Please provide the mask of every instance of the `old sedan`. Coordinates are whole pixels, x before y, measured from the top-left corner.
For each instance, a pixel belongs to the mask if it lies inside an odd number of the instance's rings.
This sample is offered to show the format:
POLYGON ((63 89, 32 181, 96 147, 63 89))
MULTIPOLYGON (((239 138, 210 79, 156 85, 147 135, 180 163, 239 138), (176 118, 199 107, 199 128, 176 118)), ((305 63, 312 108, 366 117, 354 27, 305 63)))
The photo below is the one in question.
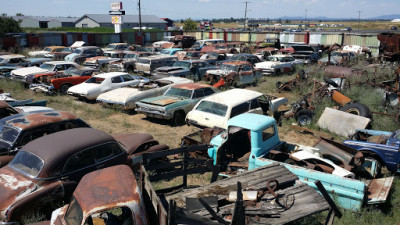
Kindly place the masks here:
POLYGON ((192 83, 194 81, 186 78, 176 77, 166 77, 144 84, 143 83, 133 86, 125 87, 112 90, 99 95, 96 100, 104 106, 119 106, 126 110, 131 110, 136 108, 136 102, 146 98, 155 97, 163 94, 167 89, 173 85, 178 84, 192 83))
POLYGON ((149 146, 159 144, 149 134, 139 133, 126 134, 114 137, 104 132, 91 128, 77 128, 44 136, 29 143, 20 150, 12 161, 6 166, 0 169, 0 220, 3 222, 16 221, 24 223, 23 218, 24 215, 41 215, 46 218, 50 217, 52 211, 70 199, 73 192, 82 177, 86 174, 96 170, 114 165, 131 163, 128 156, 149 146))
POLYGON ((95 100, 100 94, 114 89, 123 87, 131 85, 136 85, 143 82, 144 83, 149 81, 148 79, 138 76, 132 76, 127 73, 119 72, 112 72, 106 73, 96 75, 87 80, 83 83, 74 86, 68 89, 67 93, 70 95, 90 100, 95 100))

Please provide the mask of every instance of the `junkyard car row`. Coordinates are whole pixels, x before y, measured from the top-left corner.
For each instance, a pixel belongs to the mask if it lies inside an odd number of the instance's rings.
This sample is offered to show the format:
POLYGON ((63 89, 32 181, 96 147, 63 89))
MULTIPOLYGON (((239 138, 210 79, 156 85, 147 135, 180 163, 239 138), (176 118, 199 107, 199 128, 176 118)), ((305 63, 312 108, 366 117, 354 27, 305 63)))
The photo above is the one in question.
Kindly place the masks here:
MULTIPOLYGON (((52 46, 28 54, 33 58, 12 54, 0 56, 0 75, 11 82, 18 82, 36 92, 43 92, 51 95, 62 94, 81 103, 98 103, 104 106, 145 115, 151 123, 169 120, 172 129, 185 124, 202 129, 181 139, 181 148, 172 149, 154 139, 152 135, 137 130, 129 133, 114 135, 95 129, 72 113, 45 107, 34 106, 12 107, 6 101, 10 96, 6 94, 0 104, 0 220, 5 224, 14 222, 25 223, 23 218, 30 214, 42 214, 42 224, 94 224, 99 221, 109 224, 164 224, 171 221, 176 208, 183 209, 174 203, 179 197, 171 197, 169 208, 162 204, 149 181, 169 179, 164 173, 187 175, 188 163, 204 162, 208 167, 204 172, 213 172, 212 178, 229 177, 218 181, 221 187, 232 178, 239 182, 234 206, 224 206, 217 212, 210 211, 211 200, 207 202, 200 198, 199 203, 191 204, 186 199, 185 219, 202 218, 203 224, 213 224, 210 218, 232 222, 237 203, 243 206, 243 217, 265 219, 265 223, 289 222, 338 205, 343 209, 358 210, 364 205, 382 203, 388 198, 394 177, 381 178, 382 166, 393 172, 398 172, 400 163, 399 147, 400 131, 381 131, 364 129, 372 122, 371 110, 367 106, 349 98, 338 91, 346 87, 346 79, 358 73, 349 68, 340 67, 363 56, 366 49, 359 46, 329 47, 325 46, 327 57, 321 57, 322 46, 298 45, 282 47, 274 41, 249 47, 244 43, 227 43, 222 39, 197 40, 189 35, 177 35, 155 43, 152 49, 163 49, 158 52, 149 52, 143 47, 126 43, 111 43, 105 48, 77 45, 73 47, 52 46), (323 119, 333 115, 344 119, 352 117, 351 137, 342 144, 322 137, 312 147, 284 141, 279 138, 278 128, 283 119, 294 117, 300 126, 306 126, 315 120, 315 105, 326 95, 339 105, 334 109, 325 110, 318 121, 318 126, 335 133, 346 129, 323 119), (300 100, 289 105, 286 97, 259 92, 246 88, 268 83, 271 76, 280 76, 284 74, 298 74, 293 80, 276 83, 277 92, 291 91, 301 85, 313 85, 311 93, 302 93, 300 100), (319 208, 299 204, 293 194, 284 194, 285 204, 281 204, 278 193, 286 193, 288 187, 295 188, 317 197, 307 204, 319 204, 319 208), (319 65, 327 71, 324 81, 314 80, 306 84, 309 65, 319 65), (282 174, 265 172, 270 179, 252 183, 245 177, 264 170, 280 170, 282 174), (311 210, 294 217, 296 206, 311 210), (182 164, 185 172, 169 172, 182 164), (322 193, 328 193, 336 199, 334 204, 328 194, 321 196, 313 188, 322 193), (266 211, 267 195, 273 197, 266 211), (173 161, 183 157, 185 161, 181 164, 173 161), (241 190, 241 181, 249 188, 241 190), (253 200, 249 193, 257 189, 253 200), (318 182, 322 183, 324 189, 319 188, 318 182), (273 221, 281 216, 282 221, 273 221)), ((364 83, 386 88, 386 95, 398 100, 399 90, 368 81, 364 83)), ((389 99, 385 103, 395 105, 399 103, 389 99)), ((233 194, 220 192, 219 196, 233 194)), ((205 191, 198 189, 194 193, 205 191)))

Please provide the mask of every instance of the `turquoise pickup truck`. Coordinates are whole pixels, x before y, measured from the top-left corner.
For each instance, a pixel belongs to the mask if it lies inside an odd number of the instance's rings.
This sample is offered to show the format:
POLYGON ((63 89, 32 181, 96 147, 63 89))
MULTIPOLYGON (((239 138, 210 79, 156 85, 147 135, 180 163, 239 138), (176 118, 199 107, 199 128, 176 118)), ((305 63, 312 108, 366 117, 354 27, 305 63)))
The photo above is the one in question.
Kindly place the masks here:
POLYGON ((256 114, 246 113, 234 117, 228 121, 228 129, 211 139, 210 143, 211 147, 208 150, 208 156, 214 159, 214 164, 222 166, 220 175, 226 176, 230 173, 238 173, 247 169, 251 170, 262 166, 271 164, 277 161, 299 177, 301 181, 315 188, 314 182, 317 180, 321 181, 325 188, 341 207, 353 210, 358 210, 365 204, 372 204, 385 202, 390 190, 394 178, 392 177, 377 179, 372 179, 373 171, 375 167, 374 161, 367 160, 361 156, 356 157, 355 150, 338 147, 338 142, 335 146, 331 144, 320 144, 313 147, 299 145, 286 142, 280 140, 275 120, 271 117, 256 114), (363 169, 371 174, 370 179, 363 181, 354 179, 357 170, 363 169), (335 173, 335 171, 344 170, 344 168, 351 170, 354 174, 340 173, 335 173), (333 148, 339 149, 333 153, 333 148))

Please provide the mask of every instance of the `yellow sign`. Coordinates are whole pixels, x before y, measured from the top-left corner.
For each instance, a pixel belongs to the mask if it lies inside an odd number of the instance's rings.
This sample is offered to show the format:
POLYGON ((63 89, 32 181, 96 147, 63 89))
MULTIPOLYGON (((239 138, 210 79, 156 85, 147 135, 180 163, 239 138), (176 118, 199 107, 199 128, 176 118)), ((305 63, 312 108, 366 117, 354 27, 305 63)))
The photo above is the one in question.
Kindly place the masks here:
POLYGON ((113 16, 111 17, 112 23, 113 24, 121 24, 122 23, 121 16, 113 16))

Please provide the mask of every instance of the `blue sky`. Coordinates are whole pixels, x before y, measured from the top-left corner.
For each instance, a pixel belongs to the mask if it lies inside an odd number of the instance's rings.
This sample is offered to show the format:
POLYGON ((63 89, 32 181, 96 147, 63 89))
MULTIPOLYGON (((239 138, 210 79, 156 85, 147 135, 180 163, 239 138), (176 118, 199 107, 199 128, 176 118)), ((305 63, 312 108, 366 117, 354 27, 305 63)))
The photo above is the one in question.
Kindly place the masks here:
MULTIPOLYGON (((288 16, 299 16, 304 17, 307 9, 307 17, 318 17, 323 16, 331 18, 358 18, 358 11, 361 11, 361 18, 367 18, 392 14, 400 14, 400 0, 249 0, 247 17, 252 18, 278 18, 288 16)), ((153 15, 175 19, 183 19, 191 17, 195 19, 208 18, 235 18, 244 17, 245 5, 245 0, 141 0, 142 10, 142 14, 153 15)), ((109 13, 111 0, 13 0, 11 1, 2 1, 0 11, 9 15, 14 15, 19 12, 25 15, 40 16, 81 16, 87 13, 109 13)), ((138 14, 137 0, 123 0, 123 6, 127 14, 138 14)))

